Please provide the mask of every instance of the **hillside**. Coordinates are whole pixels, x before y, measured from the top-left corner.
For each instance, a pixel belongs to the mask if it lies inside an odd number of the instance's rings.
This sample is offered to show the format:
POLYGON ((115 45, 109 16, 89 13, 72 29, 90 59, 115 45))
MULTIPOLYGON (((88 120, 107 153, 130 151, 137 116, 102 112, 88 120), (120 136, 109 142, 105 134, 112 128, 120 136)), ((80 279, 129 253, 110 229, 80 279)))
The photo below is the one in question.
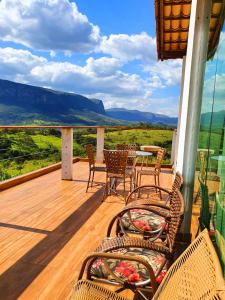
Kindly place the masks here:
POLYGON ((175 126, 177 125, 177 118, 173 118, 165 115, 152 113, 150 112, 144 112, 136 110, 129 110, 121 108, 113 108, 106 110, 106 114, 110 117, 117 119, 118 119, 131 122, 141 122, 153 124, 162 124, 166 125, 175 126))
POLYGON ((211 122, 212 122, 212 125, 211 130, 214 131, 220 130, 225 127, 225 110, 221 110, 213 113, 213 118, 211 112, 205 113, 201 115, 201 129, 204 130, 209 130, 211 122))
POLYGON ((0 79, 0 124, 25 124, 42 122, 51 124, 55 123, 62 124, 84 124, 88 125, 103 124, 118 124, 119 122, 107 116, 102 101, 97 99, 91 99, 77 94, 62 92, 34 86, 22 84, 0 79))
POLYGON ((106 110, 105 109, 102 101, 98 99, 91 99, 78 94, 63 92, 35 86, 28 85, 0 79, 0 125, 38 124, 47 125, 57 125, 55 124, 67 125, 127 125, 140 122, 152 125, 159 125, 176 126, 177 122, 177 118, 172 118, 165 115, 150 113, 152 112, 143 112, 136 110, 128 110, 121 108, 114 108, 106 110))

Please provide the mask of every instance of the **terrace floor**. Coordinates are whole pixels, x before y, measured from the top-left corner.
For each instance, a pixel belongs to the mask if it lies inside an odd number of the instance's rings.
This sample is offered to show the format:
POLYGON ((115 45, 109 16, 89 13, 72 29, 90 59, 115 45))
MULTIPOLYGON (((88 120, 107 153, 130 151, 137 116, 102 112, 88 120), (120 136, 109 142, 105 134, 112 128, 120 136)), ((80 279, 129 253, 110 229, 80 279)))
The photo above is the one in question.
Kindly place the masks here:
MULTIPOLYGON (((93 187, 89 192, 85 193, 88 170, 88 164, 84 162, 74 163, 74 181, 61 181, 60 176, 60 170, 45 175, 1 192, 0 205, 0 299, 65 299, 68 295, 79 271, 81 263, 86 254, 95 249, 105 235, 107 225, 112 216, 122 208, 124 204, 123 199, 116 197, 108 197, 103 204, 101 203, 103 187, 99 186, 93 187)), ((170 170, 166 169, 162 171, 161 180, 162 187, 171 186, 172 178, 170 170)), ((97 173, 95 181, 104 183, 105 177, 104 173, 97 173)))

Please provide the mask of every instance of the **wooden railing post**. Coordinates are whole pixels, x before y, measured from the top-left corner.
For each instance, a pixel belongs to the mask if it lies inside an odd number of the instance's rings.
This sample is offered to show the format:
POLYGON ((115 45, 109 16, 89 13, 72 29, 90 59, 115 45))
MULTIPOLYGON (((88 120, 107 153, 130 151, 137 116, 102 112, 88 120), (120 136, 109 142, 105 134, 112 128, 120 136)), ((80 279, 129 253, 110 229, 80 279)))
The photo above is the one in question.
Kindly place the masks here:
POLYGON ((101 127, 98 127, 97 130, 97 144, 96 161, 98 163, 103 163, 104 157, 103 157, 104 141, 104 136, 105 128, 101 127))
POLYGON ((73 178, 73 128, 63 128, 61 129, 62 139, 62 172, 61 176, 62 180, 72 180, 73 178))

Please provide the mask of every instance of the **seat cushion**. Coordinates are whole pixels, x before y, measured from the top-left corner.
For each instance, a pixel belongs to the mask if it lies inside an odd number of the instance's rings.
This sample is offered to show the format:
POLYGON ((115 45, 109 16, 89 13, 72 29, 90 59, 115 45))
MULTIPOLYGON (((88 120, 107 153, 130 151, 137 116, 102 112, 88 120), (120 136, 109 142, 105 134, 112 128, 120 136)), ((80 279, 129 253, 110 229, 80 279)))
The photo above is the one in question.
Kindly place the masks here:
MULTIPOLYGON (((125 280, 134 283, 150 282, 150 278, 149 273, 144 265, 138 262, 134 261, 123 260, 115 259, 110 259, 104 260, 98 257, 93 263, 91 269, 91 275, 95 277, 100 278, 107 279, 111 281, 115 281, 116 277, 125 281, 125 280)), ((163 278, 166 272, 165 264, 166 260, 164 255, 152 250, 139 248, 122 248, 112 252, 114 253, 121 254, 132 256, 137 256, 141 258, 146 260, 151 266, 155 274, 158 272, 161 265, 164 265, 162 271, 158 274, 157 279, 158 282, 163 278)))
POLYGON ((103 166, 95 166, 91 168, 93 169, 92 170, 100 172, 106 172, 106 168, 103 166))
POLYGON ((121 225, 122 223, 124 229, 132 232, 132 231, 136 232, 138 227, 141 231, 145 231, 147 232, 159 230, 163 227, 164 227, 166 222, 164 218, 158 215, 143 209, 133 209, 128 213, 124 214, 122 218, 121 219, 121 225))

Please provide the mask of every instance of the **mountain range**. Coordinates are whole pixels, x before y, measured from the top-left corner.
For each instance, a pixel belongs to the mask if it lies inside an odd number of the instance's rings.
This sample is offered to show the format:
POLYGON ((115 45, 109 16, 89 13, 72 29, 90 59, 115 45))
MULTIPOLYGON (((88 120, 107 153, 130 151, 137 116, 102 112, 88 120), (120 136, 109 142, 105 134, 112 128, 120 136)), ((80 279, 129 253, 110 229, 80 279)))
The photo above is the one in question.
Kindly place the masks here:
POLYGON ((44 124, 93 125, 118 125, 143 122, 144 123, 169 125, 170 126, 176 126, 177 122, 177 118, 172 118, 165 115, 150 113, 152 112, 143 112, 136 110, 128 110, 120 108, 105 109, 102 101, 98 99, 91 99, 77 94, 58 91, 54 90, 0 79, 0 125, 39 124, 44 124))
POLYGON ((179 120, 175 117, 171 117, 161 114, 157 114, 150 112, 144 112, 136 110, 129 110, 122 108, 112 108, 107 110, 106 111, 107 115, 115 119, 117 119, 132 122, 140 122, 154 124, 160 124, 164 125, 175 126, 177 125, 177 120, 179 120))

